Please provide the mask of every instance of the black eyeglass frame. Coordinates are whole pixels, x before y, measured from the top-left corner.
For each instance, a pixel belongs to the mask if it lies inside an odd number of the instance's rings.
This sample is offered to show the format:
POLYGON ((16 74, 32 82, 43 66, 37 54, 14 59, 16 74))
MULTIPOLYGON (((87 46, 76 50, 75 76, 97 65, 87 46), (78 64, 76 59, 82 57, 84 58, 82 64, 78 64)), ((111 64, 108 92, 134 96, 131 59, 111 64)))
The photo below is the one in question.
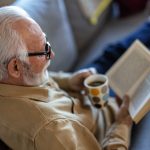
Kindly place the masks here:
POLYGON ((50 43, 47 41, 45 45, 45 51, 37 52, 29 52, 28 51, 27 56, 31 57, 34 56, 40 56, 45 55, 47 60, 49 60, 51 55, 52 49, 50 43))

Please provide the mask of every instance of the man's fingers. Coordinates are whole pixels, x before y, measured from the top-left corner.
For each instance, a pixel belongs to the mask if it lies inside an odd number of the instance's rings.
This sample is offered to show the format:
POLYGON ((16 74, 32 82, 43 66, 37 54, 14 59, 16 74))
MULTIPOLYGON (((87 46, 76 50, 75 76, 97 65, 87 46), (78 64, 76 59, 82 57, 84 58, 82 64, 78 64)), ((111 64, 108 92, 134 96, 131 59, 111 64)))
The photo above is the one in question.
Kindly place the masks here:
POLYGON ((129 96, 125 95, 127 96, 124 96, 123 101, 123 107, 124 105, 127 109, 129 106, 130 99, 129 96))
POLYGON ((85 89, 85 94, 88 95, 89 93, 89 91, 86 87, 85 89))

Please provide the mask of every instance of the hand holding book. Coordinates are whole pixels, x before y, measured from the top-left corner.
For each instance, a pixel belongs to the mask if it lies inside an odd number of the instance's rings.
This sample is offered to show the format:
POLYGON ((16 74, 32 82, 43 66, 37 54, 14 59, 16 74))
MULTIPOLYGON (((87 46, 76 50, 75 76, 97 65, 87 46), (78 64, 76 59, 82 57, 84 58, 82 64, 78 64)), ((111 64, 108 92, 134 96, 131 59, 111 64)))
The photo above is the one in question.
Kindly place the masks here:
POLYGON ((133 124, 132 119, 130 115, 128 110, 129 108, 129 102, 130 102, 128 97, 126 95, 123 100, 123 102, 120 107, 120 109, 117 116, 116 115, 116 120, 119 124, 122 123, 128 125, 129 127, 132 126, 132 122, 133 124))

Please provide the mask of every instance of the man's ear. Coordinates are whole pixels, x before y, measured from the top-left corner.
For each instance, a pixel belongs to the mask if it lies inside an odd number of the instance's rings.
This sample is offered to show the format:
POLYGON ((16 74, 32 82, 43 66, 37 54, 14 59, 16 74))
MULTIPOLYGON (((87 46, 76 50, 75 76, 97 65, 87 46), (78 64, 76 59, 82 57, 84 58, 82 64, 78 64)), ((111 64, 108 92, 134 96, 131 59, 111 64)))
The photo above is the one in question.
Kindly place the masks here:
POLYGON ((20 64, 21 66, 20 60, 19 62, 16 58, 12 58, 14 59, 11 59, 8 65, 8 71, 9 75, 15 78, 19 78, 21 74, 21 69, 20 71, 21 67, 20 64))

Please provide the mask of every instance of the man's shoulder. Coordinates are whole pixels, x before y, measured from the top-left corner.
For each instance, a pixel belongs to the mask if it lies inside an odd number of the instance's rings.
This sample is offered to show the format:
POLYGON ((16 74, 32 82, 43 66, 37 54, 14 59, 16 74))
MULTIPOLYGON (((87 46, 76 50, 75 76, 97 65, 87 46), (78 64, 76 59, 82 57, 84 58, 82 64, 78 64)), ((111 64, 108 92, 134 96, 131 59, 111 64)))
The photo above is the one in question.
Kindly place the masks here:
POLYGON ((26 134, 26 136, 33 136, 36 131, 37 130, 47 121, 43 114, 42 113, 35 104, 27 99, 7 97, 0 97, 0 126, 2 126, 9 129, 13 131, 11 132, 15 132, 18 134, 26 134))

